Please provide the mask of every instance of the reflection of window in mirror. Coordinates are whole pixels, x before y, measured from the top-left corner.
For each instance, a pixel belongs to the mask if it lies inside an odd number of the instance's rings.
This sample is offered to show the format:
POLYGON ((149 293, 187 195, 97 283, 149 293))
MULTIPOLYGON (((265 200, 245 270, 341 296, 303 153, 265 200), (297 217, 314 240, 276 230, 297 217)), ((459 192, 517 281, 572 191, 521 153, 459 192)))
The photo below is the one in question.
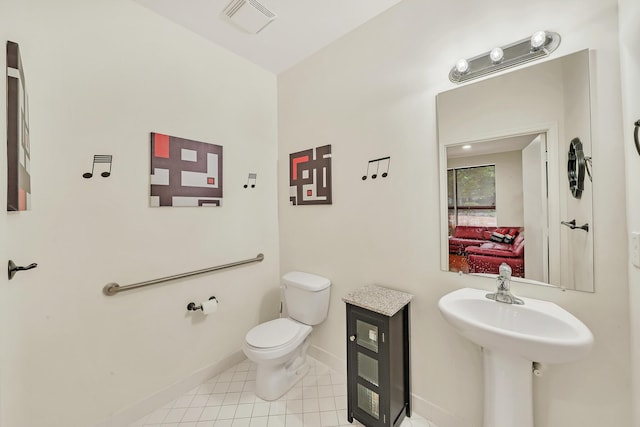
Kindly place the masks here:
POLYGON ((496 207, 495 165, 480 166, 448 169, 448 189, 449 230, 451 235, 456 226, 478 226, 493 227, 497 226, 496 207))

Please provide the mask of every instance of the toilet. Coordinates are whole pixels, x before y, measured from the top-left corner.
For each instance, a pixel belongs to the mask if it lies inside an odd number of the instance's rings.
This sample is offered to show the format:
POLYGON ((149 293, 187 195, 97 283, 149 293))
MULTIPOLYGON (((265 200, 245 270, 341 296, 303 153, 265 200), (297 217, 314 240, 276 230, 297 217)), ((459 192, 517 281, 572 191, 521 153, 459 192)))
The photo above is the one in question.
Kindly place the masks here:
POLYGON ((258 397, 269 401, 277 399, 287 392, 291 387, 307 373, 306 353, 309 345, 308 338, 313 326, 325 321, 328 312, 331 281, 326 278, 308 273, 294 271, 283 275, 282 280, 285 306, 289 317, 280 318, 257 325, 246 334, 243 349, 246 356, 257 365, 255 393, 258 397))

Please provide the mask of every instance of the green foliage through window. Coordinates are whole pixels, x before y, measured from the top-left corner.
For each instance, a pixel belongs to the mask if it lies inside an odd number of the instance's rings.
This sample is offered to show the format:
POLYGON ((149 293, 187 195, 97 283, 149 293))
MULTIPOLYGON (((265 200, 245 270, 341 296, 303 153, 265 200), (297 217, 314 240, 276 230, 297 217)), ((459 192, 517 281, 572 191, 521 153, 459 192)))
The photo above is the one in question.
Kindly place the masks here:
POLYGON ((450 228, 460 225, 483 226, 496 226, 496 198, 495 175, 495 165, 460 168, 448 170, 448 199, 450 228))

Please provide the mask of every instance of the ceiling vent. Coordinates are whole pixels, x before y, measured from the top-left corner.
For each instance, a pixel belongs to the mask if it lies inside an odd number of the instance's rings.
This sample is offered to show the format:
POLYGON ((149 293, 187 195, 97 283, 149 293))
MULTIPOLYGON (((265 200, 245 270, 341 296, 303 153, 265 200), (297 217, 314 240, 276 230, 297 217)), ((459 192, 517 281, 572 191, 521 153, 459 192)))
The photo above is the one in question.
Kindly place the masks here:
POLYGON ((232 0, 222 13, 222 17, 239 28, 251 34, 257 34, 276 18, 277 16, 262 4, 256 0, 232 0))

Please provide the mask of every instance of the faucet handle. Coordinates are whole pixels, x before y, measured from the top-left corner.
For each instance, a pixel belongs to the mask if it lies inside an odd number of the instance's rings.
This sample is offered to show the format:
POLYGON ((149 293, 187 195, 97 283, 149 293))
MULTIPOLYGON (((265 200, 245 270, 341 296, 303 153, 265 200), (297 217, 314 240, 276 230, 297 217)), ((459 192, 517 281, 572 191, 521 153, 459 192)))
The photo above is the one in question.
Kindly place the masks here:
POLYGON ((507 264, 503 262, 500 266, 499 269, 499 277, 505 279, 509 280, 511 279, 512 271, 511 267, 507 264))

